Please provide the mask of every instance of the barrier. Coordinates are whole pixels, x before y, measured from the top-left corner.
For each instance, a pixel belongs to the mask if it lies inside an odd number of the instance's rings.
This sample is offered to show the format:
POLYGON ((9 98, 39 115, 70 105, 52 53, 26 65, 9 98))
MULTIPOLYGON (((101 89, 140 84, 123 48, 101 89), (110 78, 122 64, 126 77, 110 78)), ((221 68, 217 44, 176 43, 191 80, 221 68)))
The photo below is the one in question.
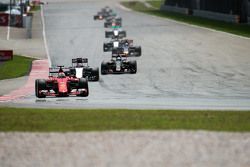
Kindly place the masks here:
POLYGON ((23 22, 23 27, 26 28, 27 32, 27 38, 32 38, 32 21, 33 15, 29 13, 28 12, 27 16, 24 17, 23 22))
POLYGON ((161 5, 160 11, 161 10, 166 11, 179 13, 184 14, 189 14, 189 9, 187 8, 182 8, 173 6, 161 5))
POLYGON ((174 12, 183 14, 196 16, 210 19, 215 20, 229 22, 236 23, 240 23, 240 17, 239 15, 235 15, 219 13, 215 12, 200 10, 192 10, 187 8, 183 8, 174 6, 162 5, 160 9, 164 11, 174 12))
POLYGON ((238 15, 234 15, 219 13, 207 11, 201 10, 193 10, 193 16, 197 16, 210 19, 222 21, 235 23, 239 23, 240 21, 240 17, 238 15))
POLYGON ((4 61, 13 60, 13 50, 0 50, 0 61, 4 61))

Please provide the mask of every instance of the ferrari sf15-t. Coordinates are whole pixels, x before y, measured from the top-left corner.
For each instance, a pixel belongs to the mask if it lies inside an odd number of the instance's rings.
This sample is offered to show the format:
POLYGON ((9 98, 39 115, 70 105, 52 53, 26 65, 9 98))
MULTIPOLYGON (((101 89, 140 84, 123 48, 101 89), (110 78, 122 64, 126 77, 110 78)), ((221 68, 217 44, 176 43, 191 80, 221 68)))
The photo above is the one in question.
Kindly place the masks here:
POLYGON ((66 97, 72 95, 80 96, 85 97, 89 95, 88 82, 85 78, 76 78, 69 76, 66 75, 63 70, 62 66, 60 66, 56 77, 55 74, 55 69, 50 69, 50 74, 48 79, 36 79, 35 82, 35 91, 36 97, 40 98, 44 98, 47 96, 66 97))

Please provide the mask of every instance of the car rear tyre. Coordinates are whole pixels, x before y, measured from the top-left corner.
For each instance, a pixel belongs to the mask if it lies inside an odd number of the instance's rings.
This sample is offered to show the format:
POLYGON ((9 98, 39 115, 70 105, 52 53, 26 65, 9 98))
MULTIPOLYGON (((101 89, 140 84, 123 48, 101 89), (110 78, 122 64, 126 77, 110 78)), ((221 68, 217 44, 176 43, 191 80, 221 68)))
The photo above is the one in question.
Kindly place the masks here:
POLYGON ((92 75, 94 79, 92 80, 95 81, 99 81, 99 68, 97 67, 98 68, 94 68, 92 71, 92 75))
POLYGON ((141 56, 141 47, 139 46, 138 48, 137 46, 135 50, 138 54, 138 56, 141 56))
POLYGON ((107 63, 106 62, 102 62, 101 67, 101 74, 103 75, 107 74, 107 63))
POLYGON ((79 96, 83 97, 87 97, 89 94, 88 81, 84 78, 80 78, 79 80, 79 84, 78 89, 85 89, 86 91, 85 93, 85 91, 79 94, 79 96))
POLYGON ((133 60, 134 61, 129 61, 130 67, 130 72, 131 74, 135 74, 137 71, 137 62, 133 60))
POLYGON ((36 97, 40 98, 44 98, 47 96, 45 95, 40 93, 41 90, 46 90, 46 80, 42 79, 36 79, 35 82, 35 93, 36 97))
MULTIPOLYGON (((108 51, 108 46, 105 42, 103 45, 103 51, 106 52, 108 51)), ((107 37, 106 36, 106 38, 107 38, 107 37)))
POLYGON ((105 31, 105 38, 108 38, 108 33, 109 32, 105 31))

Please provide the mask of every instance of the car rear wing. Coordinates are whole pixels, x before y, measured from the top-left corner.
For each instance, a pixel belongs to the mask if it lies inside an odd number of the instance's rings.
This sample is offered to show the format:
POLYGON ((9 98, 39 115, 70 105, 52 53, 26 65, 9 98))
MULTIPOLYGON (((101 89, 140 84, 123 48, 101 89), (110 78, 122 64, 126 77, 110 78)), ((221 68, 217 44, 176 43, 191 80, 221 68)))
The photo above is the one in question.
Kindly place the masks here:
POLYGON ((127 42, 129 44, 133 44, 133 40, 128 39, 124 39, 120 41, 120 43, 125 44, 127 42))
POLYGON ((113 48, 112 51, 112 57, 114 54, 114 56, 122 54, 124 54, 124 48, 120 47, 116 48, 113 48))
POLYGON ((112 57, 116 57, 119 56, 124 57, 128 57, 129 55, 124 53, 124 52, 123 48, 113 48, 112 53, 112 57))
POLYGON ((113 39, 118 38, 122 38, 126 37, 126 31, 118 31, 118 34, 115 34, 115 30, 111 31, 105 31, 105 38, 112 38, 113 39))
POLYGON ((52 67, 50 68, 49 69, 49 76, 57 76, 59 72, 60 69, 63 70, 63 71, 67 77, 68 76, 70 75, 70 69, 69 68, 61 67, 52 67))
POLYGON ((124 50, 124 47, 113 48, 112 51, 112 57, 118 56, 118 55, 122 56, 131 57, 137 57, 141 56, 141 48, 140 46, 138 47, 129 47, 129 48, 124 50))
POLYGON ((72 63, 88 63, 88 59, 86 58, 74 58, 76 59, 72 59, 72 63))

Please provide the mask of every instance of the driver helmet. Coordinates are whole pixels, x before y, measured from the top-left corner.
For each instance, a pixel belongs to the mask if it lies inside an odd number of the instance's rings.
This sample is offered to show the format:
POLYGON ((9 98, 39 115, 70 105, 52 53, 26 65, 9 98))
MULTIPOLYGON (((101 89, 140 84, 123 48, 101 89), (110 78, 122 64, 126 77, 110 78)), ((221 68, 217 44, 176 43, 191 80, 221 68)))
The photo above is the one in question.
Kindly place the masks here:
POLYGON ((117 59, 117 61, 121 61, 122 57, 121 59, 121 56, 118 56, 117 59))
POLYGON ((65 78, 66 76, 64 72, 59 72, 58 74, 58 78, 65 78))

